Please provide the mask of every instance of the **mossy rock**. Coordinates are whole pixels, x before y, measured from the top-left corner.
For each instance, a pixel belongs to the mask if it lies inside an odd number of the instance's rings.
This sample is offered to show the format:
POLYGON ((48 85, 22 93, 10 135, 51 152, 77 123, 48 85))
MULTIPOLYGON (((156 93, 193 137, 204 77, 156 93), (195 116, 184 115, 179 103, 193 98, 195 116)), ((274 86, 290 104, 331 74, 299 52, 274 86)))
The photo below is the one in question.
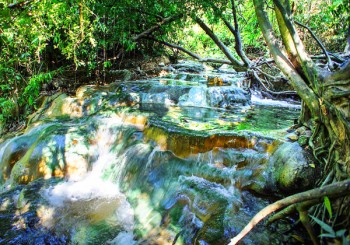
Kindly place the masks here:
POLYGON ((312 156, 299 145, 298 142, 290 143, 292 142, 285 142, 278 147, 272 154, 268 161, 264 170, 256 178, 253 185, 249 188, 261 194, 276 194, 281 193, 285 194, 292 193, 309 189, 313 187, 320 172, 318 167, 314 165, 312 156))
POLYGON ((277 188, 281 191, 293 192, 308 189, 314 185, 317 178, 318 171, 313 164, 311 155, 302 148, 297 142, 292 143, 288 143, 288 142, 283 144, 274 152, 269 161, 268 165, 271 167, 273 180, 276 181, 277 188))

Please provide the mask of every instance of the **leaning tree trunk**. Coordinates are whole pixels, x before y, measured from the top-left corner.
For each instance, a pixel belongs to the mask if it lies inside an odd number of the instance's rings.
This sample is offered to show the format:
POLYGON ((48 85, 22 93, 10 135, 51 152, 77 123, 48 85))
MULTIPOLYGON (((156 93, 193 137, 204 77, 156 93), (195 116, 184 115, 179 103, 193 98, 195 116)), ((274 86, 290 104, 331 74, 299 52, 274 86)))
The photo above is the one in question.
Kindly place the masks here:
POLYGON ((195 21, 206 33, 215 43, 220 49, 223 53, 228 59, 233 67, 235 69, 238 71, 247 71, 248 67, 248 65, 241 61, 235 58, 229 49, 225 44, 221 42, 221 41, 207 25, 199 18, 195 16, 193 18, 195 21))
POLYGON ((333 179, 338 180, 349 178, 350 174, 350 119, 349 115, 350 111, 350 62, 346 63, 343 68, 335 72, 330 72, 326 70, 322 70, 315 65, 307 53, 295 27, 291 19, 288 0, 274 0, 275 12, 283 43, 286 49, 287 55, 284 54, 276 44, 277 39, 274 33, 270 22, 265 11, 265 5, 264 1, 254 0, 256 14, 266 42, 271 53, 276 63, 282 71, 289 79, 292 85, 304 102, 303 112, 310 114, 307 116, 301 116, 302 123, 309 126, 313 130, 313 134, 309 142, 311 148, 318 163, 323 165, 323 180, 328 175, 335 174, 333 179), (304 121, 307 117, 310 121, 304 121))
MULTIPOLYGON (((323 178, 318 185, 323 185, 332 180, 338 183, 326 187, 335 188, 329 193, 322 187, 288 197, 268 206, 257 214, 238 235, 231 240, 230 245, 237 244, 258 222, 271 213, 281 208, 287 207, 275 215, 272 219, 284 217, 294 211, 298 211, 300 219, 310 236, 314 244, 318 244, 318 240, 309 221, 308 208, 322 201, 327 194, 330 198, 335 194, 343 197, 349 195, 348 191, 350 176, 350 95, 350 60, 343 65, 341 69, 335 72, 329 72, 318 69, 307 54, 290 17, 289 0, 273 0, 275 7, 274 11, 278 22, 279 29, 287 55, 284 54, 276 44, 277 40, 265 9, 265 1, 253 0, 258 21, 268 47, 276 63, 281 70, 289 79, 292 85, 303 100, 303 113, 308 113, 308 117, 302 116, 302 123, 306 124, 313 130, 313 134, 309 141, 309 145, 313 150, 316 162, 323 165, 323 178), (318 193, 317 199, 311 200, 312 193, 318 193), (342 179, 346 181, 338 182, 342 179), (346 185, 346 189, 341 189, 346 185)), ((344 199, 339 203, 337 215, 347 218, 344 226, 349 227, 349 203, 349 199, 344 199)))

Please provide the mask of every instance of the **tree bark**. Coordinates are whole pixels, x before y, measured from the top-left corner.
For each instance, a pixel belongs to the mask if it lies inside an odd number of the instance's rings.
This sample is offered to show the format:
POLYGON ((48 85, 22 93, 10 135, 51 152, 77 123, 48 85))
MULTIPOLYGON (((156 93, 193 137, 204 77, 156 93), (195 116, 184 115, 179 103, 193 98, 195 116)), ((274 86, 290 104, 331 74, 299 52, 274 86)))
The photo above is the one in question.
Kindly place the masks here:
POLYGON ((254 0, 255 12, 256 12, 257 18, 265 40, 272 55, 277 65, 290 81, 293 87, 305 103, 312 113, 313 117, 317 118, 319 114, 320 109, 318 99, 310 88, 308 87, 303 78, 296 69, 292 62, 284 55, 276 44, 276 38, 274 34, 272 26, 264 9, 264 2, 259 0, 254 0))
POLYGON ((275 7, 275 14, 278 18, 281 36, 286 35, 283 39, 283 44, 288 47, 295 48, 297 55, 296 60, 292 61, 293 57, 286 57, 276 44, 276 38, 271 25, 264 8, 266 3, 264 1, 254 0, 255 11, 258 19, 259 24, 269 49, 277 65, 288 78, 296 91, 303 101, 303 108, 301 118, 301 123, 309 126, 313 131, 313 135, 309 141, 309 145, 312 150, 316 161, 324 167, 323 178, 319 181, 319 185, 326 176, 331 168, 335 173, 334 180, 342 180, 350 177, 350 78, 350 60, 342 65, 340 70, 333 72, 323 71, 315 67, 309 56, 305 51, 304 47, 288 15, 288 0, 273 0, 275 7), (334 146, 334 150, 329 148, 330 145, 334 146), (295 61, 300 67, 296 66, 295 61))
POLYGON ((212 58, 203 58, 197 54, 194 53, 188 50, 183 47, 176 44, 171 43, 155 39, 155 38, 148 37, 148 39, 149 39, 162 44, 171 48, 174 48, 183 52, 196 59, 201 62, 209 62, 213 63, 226 64, 230 65, 232 64, 231 61, 227 60, 218 59, 212 58))
POLYGON ((231 65, 238 71, 245 71, 247 70, 247 66, 242 62, 238 60, 232 55, 230 51, 219 39, 213 32, 200 18, 196 17, 193 18, 206 33, 215 43, 225 55, 231 62, 231 65))
POLYGON ((275 11, 276 15, 279 20, 279 25, 281 33, 285 46, 289 46, 290 45, 284 42, 292 42, 298 55, 297 63, 301 63, 296 66, 302 68, 303 73, 301 73, 300 69, 297 69, 300 74, 304 79, 307 84, 311 84, 316 89, 319 85, 319 81, 316 76, 317 76, 317 69, 309 56, 305 50, 305 48, 299 36, 288 15, 289 1, 287 0, 282 4, 280 0, 273 0, 275 7, 275 11), (289 41, 285 41, 286 38, 289 41))
POLYGON ((172 16, 165 18, 161 21, 148 29, 137 35, 135 35, 132 39, 133 41, 137 41, 142 38, 148 36, 153 33, 153 32, 157 30, 163 25, 168 24, 183 17, 183 15, 178 15, 176 16, 172 16))
MULTIPOLYGON (((349 22, 347 36, 347 40, 346 45, 344 51, 344 53, 349 54, 350 54, 350 24, 349 22)), ((350 22, 350 19, 349 21, 350 22)))

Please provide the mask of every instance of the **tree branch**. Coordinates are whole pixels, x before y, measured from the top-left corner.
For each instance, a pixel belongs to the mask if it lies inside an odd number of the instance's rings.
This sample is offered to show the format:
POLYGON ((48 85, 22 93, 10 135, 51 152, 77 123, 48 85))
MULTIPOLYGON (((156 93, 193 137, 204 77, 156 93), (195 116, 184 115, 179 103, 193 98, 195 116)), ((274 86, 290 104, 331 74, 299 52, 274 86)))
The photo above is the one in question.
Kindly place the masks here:
POLYGON ((174 48, 179 50, 198 60, 199 60, 203 59, 198 55, 184 48, 183 47, 176 44, 171 43, 164 41, 159 40, 152 37, 147 37, 147 39, 149 39, 164 45, 170 47, 170 48, 174 48))
POLYGON ((194 19, 199 25, 206 33, 215 43, 230 61, 231 61, 232 65, 236 70, 241 71, 245 71, 248 69, 247 68, 244 63, 238 60, 232 55, 230 51, 219 39, 213 32, 201 19, 197 17, 193 17, 194 19))
MULTIPOLYGON (((309 56, 305 50, 305 48, 300 38, 289 17, 286 9, 281 3, 279 0, 273 0, 277 10, 275 14, 279 14, 281 18, 281 22, 282 20, 284 22, 279 25, 281 28, 281 24, 284 30, 284 33, 287 33, 288 36, 289 34, 294 45, 298 55, 298 59, 300 60, 301 67, 304 74, 302 74, 306 77, 307 81, 314 85, 314 87, 318 87, 318 79, 315 79, 315 72, 316 68, 314 64, 309 56)), ((286 5, 289 5, 288 1, 286 5)))
POLYGON ((232 65, 231 61, 227 60, 218 59, 212 58, 203 58, 197 54, 194 53, 188 50, 183 47, 176 44, 171 43, 164 41, 159 40, 152 37, 148 37, 146 38, 162 44, 171 48, 174 48, 179 50, 185 53, 201 62, 208 62, 215 63, 232 65))
POLYGON ((235 38, 236 43, 235 45, 235 49, 237 53, 241 58, 245 64, 249 67, 251 64, 251 62, 243 50, 242 43, 241 35, 240 34, 238 21, 237 16, 237 11, 235 3, 235 0, 231 0, 232 13, 234 20, 234 29, 231 24, 225 20, 224 21, 225 24, 229 29, 234 36, 235 38))
POLYGON ((183 17, 183 15, 176 15, 178 16, 173 16, 165 18, 161 21, 150 28, 137 35, 136 35, 131 39, 134 41, 138 41, 140 39, 149 35, 160 28, 161 26, 172 22, 178 19, 183 17))
MULTIPOLYGON (((231 241, 229 244, 232 245, 236 244, 246 235, 262 220, 270 214, 280 209, 296 203, 320 199, 319 201, 322 202, 324 196, 328 196, 328 197, 332 198, 349 195, 350 187, 350 179, 343 181, 317 188, 290 196, 280 200, 274 203, 269 205, 256 214, 240 233, 235 237, 231 241)), ((254 1, 260 1, 256 0, 254 1)))
POLYGON ((276 44, 276 38, 272 26, 266 13, 264 9, 264 1, 258 0, 254 0, 255 12, 257 16, 258 21, 269 50, 275 61, 277 66, 278 66, 291 83, 293 87, 305 103, 315 117, 318 117, 319 111, 319 104, 317 98, 313 92, 307 85, 304 80, 287 57, 283 54, 276 44))
POLYGON ((298 94, 294 91, 282 91, 278 92, 272 91, 266 87, 262 80, 260 78, 256 73, 254 70, 252 73, 254 77, 264 88, 268 93, 275 95, 294 95, 298 94))
POLYGON ((334 69, 334 65, 324 45, 323 44, 317 37, 311 29, 307 26, 295 20, 294 21, 295 23, 300 26, 308 30, 311 35, 315 40, 321 48, 323 52, 327 59, 329 69, 332 70, 334 69))
POLYGON ((241 37, 239 30, 239 27, 237 18, 237 14, 234 0, 231 0, 233 16, 234 18, 234 26, 228 21, 227 20, 219 9, 216 5, 212 3, 211 7, 212 7, 214 11, 218 14, 226 26, 234 36, 235 40, 235 47, 234 45, 235 50, 238 55, 242 60, 247 67, 251 67, 251 62, 244 52, 241 37))

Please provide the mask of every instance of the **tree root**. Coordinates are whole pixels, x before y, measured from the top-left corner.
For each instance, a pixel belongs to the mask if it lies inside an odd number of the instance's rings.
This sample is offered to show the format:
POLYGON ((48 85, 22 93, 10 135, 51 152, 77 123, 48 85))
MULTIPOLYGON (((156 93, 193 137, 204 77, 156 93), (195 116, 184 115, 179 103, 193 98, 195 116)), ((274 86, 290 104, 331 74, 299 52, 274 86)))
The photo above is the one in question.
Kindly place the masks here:
POLYGON ((279 91, 281 92, 272 91, 266 87, 264 83, 260 78, 254 70, 252 73, 254 78, 263 86, 266 91, 267 92, 274 95, 295 95, 298 94, 294 91, 279 91))
MULTIPOLYGON (((231 239, 230 245, 236 244, 252 230, 259 222, 272 213, 283 208, 298 204, 300 205, 298 210, 305 210, 307 206, 311 205, 313 201, 314 202, 319 203, 323 201, 323 196, 327 196, 330 198, 334 198, 349 195, 350 187, 350 179, 347 180, 328 185, 325 186, 289 196, 274 203, 269 205, 256 214, 251 220, 238 235, 231 239)), ((290 208, 292 209, 287 212, 290 212, 294 209, 290 208)))

